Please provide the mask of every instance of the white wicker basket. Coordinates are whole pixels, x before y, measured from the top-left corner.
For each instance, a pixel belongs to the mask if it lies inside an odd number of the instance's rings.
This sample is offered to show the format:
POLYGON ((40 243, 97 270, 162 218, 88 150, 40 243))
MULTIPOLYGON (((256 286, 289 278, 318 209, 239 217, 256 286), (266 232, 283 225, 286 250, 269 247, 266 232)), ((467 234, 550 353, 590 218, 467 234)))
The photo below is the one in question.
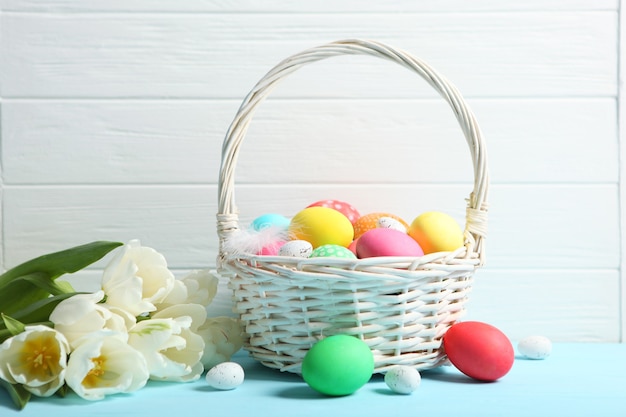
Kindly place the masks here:
POLYGON ((309 49, 288 58, 269 71, 254 87, 244 100, 229 129, 224 140, 218 190, 219 207, 217 227, 220 244, 218 267, 221 274, 229 279, 234 295, 235 309, 244 324, 248 339, 245 348, 256 359, 268 367, 299 373, 302 360, 310 347, 323 337, 341 333, 359 337, 369 345, 375 357, 375 372, 383 372, 391 366, 400 364, 426 370, 440 365, 446 360, 441 341, 446 330, 462 316, 475 270, 484 263, 487 208, 488 177, 485 148, 480 130, 472 113, 455 87, 425 63, 405 52, 374 41, 344 40, 309 49), (255 110, 280 80, 304 65, 338 55, 369 55, 390 60, 411 70, 423 77, 450 105, 467 141, 473 161, 474 187, 467 201, 464 247, 454 252, 435 253, 415 258, 384 257, 355 260, 323 258, 298 258, 225 253, 224 242, 230 235, 239 231, 238 214, 234 199, 234 171, 239 149, 255 110))

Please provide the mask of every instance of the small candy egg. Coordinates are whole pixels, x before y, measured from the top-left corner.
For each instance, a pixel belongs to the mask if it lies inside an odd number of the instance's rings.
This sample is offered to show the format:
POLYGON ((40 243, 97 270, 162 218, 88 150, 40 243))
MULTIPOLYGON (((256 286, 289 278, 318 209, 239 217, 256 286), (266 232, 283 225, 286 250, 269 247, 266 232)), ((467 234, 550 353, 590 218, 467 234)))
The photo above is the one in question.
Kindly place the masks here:
POLYGON ((223 390, 230 390, 234 389, 243 383, 244 379, 244 370, 238 363, 232 362, 222 362, 209 370, 206 375, 206 382, 213 388, 223 390))
POLYGON ((345 247, 331 244, 328 244, 317 247, 310 255, 311 258, 320 257, 345 258, 343 259, 357 259, 356 255, 349 249, 345 247))
POLYGON ((403 365, 397 365, 390 369, 385 375, 384 380, 387 385, 393 392, 401 394, 410 394, 418 388, 421 382, 421 376, 417 369, 403 365))
POLYGON ((303 240, 294 240, 287 242, 281 246, 278 252, 279 256, 285 256, 307 258, 311 255, 313 249, 311 243, 303 240))
POLYGON ((360 217, 354 224, 354 239, 358 238, 367 231, 378 227, 378 219, 383 217, 387 217, 392 218, 398 221, 408 229, 408 223, 398 216, 389 213, 377 212, 374 213, 370 213, 360 217))
POLYGON ((288 228, 290 221, 288 218, 279 214, 269 213, 270 214, 265 214, 255 218, 251 224, 251 226, 254 230, 259 231, 268 228, 273 227, 278 229, 285 230, 288 228))
POLYGON ((360 216, 359 212, 351 204, 337 200, 330 199, 318 201, 308 206, 309 207, 319 206, 322 207, 327 207, 338 211, 346 216, 351 223, 354 223, 360 216))
POLYGON ((507 374, 514 364, 514 349, 508 338, 497 328, 485 323, 472 321, 453 324, 443 336, 444 349, 451 363, 464 374, 472 378, 483 381, 494 381, 507 374))
POLYGON ((305 240, 311 243, 314 248, 326 244, 335 244, 346 247, 353 241, 354 230, 352 224, 343 214, 331 208, 315 206, 306 208, 297 213, 291 220, 288 231, 293 240, 305 240))
POLYGON ((368 345, 363 341, 353 336, 345 335, 334 335, 325 338, 314 344, 304 357, 301 370, 302 377, 309 386, 320 393, 331 396, 342 396, 354 393, 369 381, 374 370, 374 357, 368 345))
POLYGON ((547 338, 543 336, 533 335, 534 336, 529 336, 521 340, 518 344, 518 352, 527 358, 532 359, 544 359, 550 355, 552 349, 552 345, 551 341, 547 338))
POLYGON ((394 229, 380 228, 376 228, 368 231, 359 238, 356 245, 357 257, 362 258, 385 256, 413 256, 418 257, 424 254, 418 243, 405 233, 394 229))
POLYGON ((453 251, 463 246, 464 242, 463 232, 457 222, 450 216, 444 213, 432 211, 421 214, 415 218, 408 229, 408 234, 420 244, 425 254, 443 251, 453 251))
POLYGON ((394 229, 400 231, 404 233, 407 233, 407 228, 399 221, 398 220, 391 217, 381 217, 377 219, 377 227, 380 228, 389 228, 394 229))

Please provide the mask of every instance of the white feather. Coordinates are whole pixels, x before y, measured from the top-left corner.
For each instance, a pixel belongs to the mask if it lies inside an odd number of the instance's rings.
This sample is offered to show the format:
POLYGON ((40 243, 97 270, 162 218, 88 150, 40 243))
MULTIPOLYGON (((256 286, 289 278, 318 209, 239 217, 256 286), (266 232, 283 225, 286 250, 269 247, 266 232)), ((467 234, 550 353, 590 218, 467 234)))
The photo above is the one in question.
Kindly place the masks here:
POLYGON ((258 254, 265 247, 289 240, 289 232, 283 228, 272 227, 268 227, 258 231, 251 228, 241 229, 228 235, 223 244, 223 248, 224 252, 232 255, 243 254, 258 254))

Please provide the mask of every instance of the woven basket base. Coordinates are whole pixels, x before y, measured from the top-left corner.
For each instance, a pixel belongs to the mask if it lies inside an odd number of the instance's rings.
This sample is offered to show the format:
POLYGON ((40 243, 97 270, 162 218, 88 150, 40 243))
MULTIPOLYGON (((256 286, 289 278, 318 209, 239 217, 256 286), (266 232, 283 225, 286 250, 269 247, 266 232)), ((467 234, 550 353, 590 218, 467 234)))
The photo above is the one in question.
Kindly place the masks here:
MULTIPOLYGON (((236 311, 242 320, 247 336, 245 348, 257 360, 266 366, 299 374, 302 360, 313 344, 325 337, 337 334, 348 334, 359 338, 367 343, 374 355, 376 373, 383 373, 393 365, 407 365, 419 369, 430 369, 441 365, 447 361, 442 346, 442 338, 448 328, 462 317, 473 281, 473 271, 446 271, 435 274, 430 271, 415 272, 426 277, 409 280, 388 275, 366 274, 356 278, 343 276, 340 268, 334 267, 337 275, 291 270, 291 274, 277 273, 276 267, 265 268, 257 263, 239 259, 226 267, 231 273, 229 285, 233 291, 236 311)), ((403 275, 407 270, 399 270, 403 275)))

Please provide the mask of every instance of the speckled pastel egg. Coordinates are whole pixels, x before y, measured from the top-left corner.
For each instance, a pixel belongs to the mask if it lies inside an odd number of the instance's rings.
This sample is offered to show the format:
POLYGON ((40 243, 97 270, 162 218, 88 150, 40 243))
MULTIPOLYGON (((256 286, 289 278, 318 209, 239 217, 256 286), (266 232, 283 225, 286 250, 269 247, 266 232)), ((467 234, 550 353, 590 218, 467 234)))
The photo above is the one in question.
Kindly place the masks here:
POLYGON ((408 229, 408 223, 398 216, 393 214, 381 212, 377 212, 375 213, 370 213, 360 217, 354 224, 354 239, 357 239, 367 231, 378 227, 378 220, 383 217, 393 218, 398 221, 408 229))
POLYGON ((413 256, 418 257, 423 255, 423 251, 418 243, 405 233, 394 229, 380 228, 375 228, 364 233, 358 240, 356 247, 357 257, 364 258, 386 256, 413 256))
POLYGON ((398 220, 391 217, 380 217, 377 221, 377 228, 388 228, 397 230, 406 233, 407 229, 404 224, 403 224, 398 220))
POLYGON ((224 362, 215 366, 208 371, 206 375, 206 382, 213 388, 221 390, 230 390, 234 389, 243 383, 245 374, 243 368, 238 363, 232 362, 224 362))
POLYGON ((307 241, 301 240, 293 240, 287 242, 283 245, 280 248, 278 255, 283 256, 295 257, 308 258, 311 254, 313 250, 312 244, 307 241))
POLYGON ((400 394, 410 394, 418 388, 421 382, 421 376, 418 370, 409 366, 401 365, 397 365, 390 369, 385 375, 384 380, 388 387, 394 392, 400 394))
POLYGON ((314 344, 304 357, 301 370, 302 377, 309 386, 320 393, 331 396, 343 396, 352 394, 366 384, 370 379, 374 370, 374 357, 368 345, 357 337, 339 334, 327 337, 314 344))
POLYGON ((342 201, 331 199, 321 200, 311 204, 307 207, 312 207, 319 206, 324 207, 331 208, 338 211, 346 216, 351 223, 354 223, 360 216, 360 214, 356 208, 350 204, 342 201))
POLYGON ((315 206, 306 208, 297 213, 291 220, 288 231, 293 240, 304 240, 310 242, 314 248, 327 244, 334 244, 346 247, 353 241, 354 230, 352 224, 346 216, 336 210, 326 207, 315 206))
POLYGON ((349 259, 357 259, 356 255, 349 249, 345 247, 337 245, 330 244, 320 246, 313 250, 310 256, 311 258, 320 257, 327 257, 349 259))
POLYGON ((257 231, 272 227, 283 230, 287 230, 287 229, 291 220, 286 217, 279 214, 272 213, 268 213, 255 218, 251 224, 252 228, 257 231))
POLYGON ((539 360, 547 358, 551 354, 552 348, 552 344, 550 340, 546 337, 537 335, 532 335, 534 336, 529 336, 521 340, 518 344, 518 350, 520 354, 527 358, 532 359, 539 359, 539 360))

